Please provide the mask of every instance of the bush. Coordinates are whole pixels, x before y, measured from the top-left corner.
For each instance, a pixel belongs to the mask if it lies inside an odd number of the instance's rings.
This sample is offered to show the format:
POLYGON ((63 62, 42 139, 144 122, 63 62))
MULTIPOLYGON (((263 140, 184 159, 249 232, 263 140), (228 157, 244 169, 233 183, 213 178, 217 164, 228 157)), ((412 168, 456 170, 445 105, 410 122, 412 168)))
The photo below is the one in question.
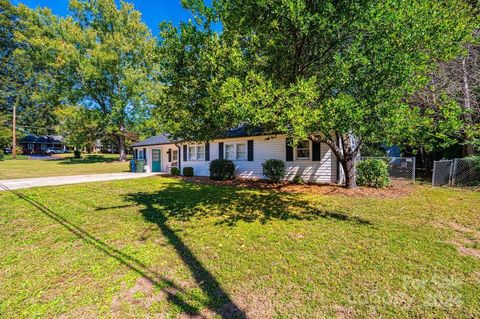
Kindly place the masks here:
POLYGON ((170 172, 171 175, 176 176, 180 175, 180 172, 179 168, 175 167, 171 167, 170 172))
POLYGON ((75 150, 74 153, 74 158, 81 158, 81 151, 79 150, 75 150))
POLYGON ((4 151, 2 150, 0 150, 0 161, 3 161, 4 159, 4 151))
POLYGON ((187 177, 191 177, 194 176, 194 168, 192 167, 184 167, 183 170, 183 176, 187 177))
POLYGON ((233 162, 229 160, 221 159, 218 159, 211 161, 209 166, 210 174, 210 178, 213 180, 217 180, 217 181, 234 179, 235 177, 234 173, 235 169, 235 166, 233 162))
POLYGON ((361 186, 365 186, 378 188, 382 188, 388 186, 390 181, 389 178, 388 165, 384 161, 377 159, 368 159, 364 160, 357 164, 357 184, 361 186))
POLYGON ((293 179, 293 183, 296 184, 302 185, 306 183, 305 182, 302 177, 297 175, 297 177, 296 175, 293 179))
POLYGON ((274 159, 270 159, 265 161, 262 165, 263 171, 263 175, 267 177, 271 182, 277 183, 281 181, 284 177, 285 175, 285 164, 283 161, 274 159))

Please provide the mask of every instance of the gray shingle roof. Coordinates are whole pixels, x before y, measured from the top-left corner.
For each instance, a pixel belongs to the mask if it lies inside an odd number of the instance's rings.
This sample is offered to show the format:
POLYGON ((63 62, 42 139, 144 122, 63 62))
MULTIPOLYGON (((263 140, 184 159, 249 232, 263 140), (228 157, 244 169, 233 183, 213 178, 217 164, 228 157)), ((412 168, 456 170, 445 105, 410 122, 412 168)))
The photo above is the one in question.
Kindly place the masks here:
MULTIPOLYGON (((239 137, 258 136, 263 134, 265 132, 260 128, 252 128, 245 125, 242 125, 236 128, 228 130, 223 136, 219 136, 219 138, 234 138, 239 137)), ((181 142, 181 140, 175 140, 169 139, 169 134, 163 134, 154 136, 142 141, 136 143, 131 146, 136 147, 156 145, 169 144, 177 142, 181 142)))
POLYGON ((142 141, 137 142, 132 145, 134 147, 144 146, 157 145, 174 143, 175 141, 168 138, 168 134, 163 134, 155 136, 154 136, 142 141))
POLYGON ((31 134, 30 134, 20 139, 19 143, 27 143, 48 144, 54 144, 52 143, 59 144, 63 144, 64 142, 63 137, 61 136, 50 135, 42 136, 31 134))

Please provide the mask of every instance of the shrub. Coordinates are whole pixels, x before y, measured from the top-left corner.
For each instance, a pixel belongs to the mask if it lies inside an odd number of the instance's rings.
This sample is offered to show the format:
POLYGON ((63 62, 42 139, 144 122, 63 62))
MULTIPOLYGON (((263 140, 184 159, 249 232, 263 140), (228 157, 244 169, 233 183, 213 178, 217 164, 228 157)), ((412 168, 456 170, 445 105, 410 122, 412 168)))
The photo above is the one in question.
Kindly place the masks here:
POLYGON ((262 165, 263 171, 263 175, 267 177, 271 182, 277 183, 281 181, 284 177, 285 175, 285 164, 283 161, 275 159, 270 159, 265 161, 262 165))
POLYGON ((175 167, 171 167, 170 172, 171 175, 176 176, 180 175, 180 172, 179 168, 175 167))
POLYGON ((234 179, 235 175, 234 176, 235 167, 234 163, 232 161, 223 159, 217 159, 212 161, 211 161, 209 166, 210 174, 210 178, 213 180, 218 180, 216 181, 234 179))
POLYGON ((184 167, 183 170, 183 176, 190 177, 194 176, 194 168, 192 167, 184 167))
POLYGON ((293 183, 296 184, 302 185, 306 183, 305 182, 302 177, 297 175, 297 177, 296 175, 293 179, 293 183))
POLYGON ((75 150, 74 153, 74 158, 78 158, 77 159, 81 157, 81 151, 79 150, 75 150))
POLYGON ((3 161, 4 159, 4 151, 2 150, 0 150, 0 161, 3 161))
POLYGON ((357 164, 357 184, 361 186, 366 186, 371 187, 382 188, 388 186, 390 181, 389 178, 388 165, 384 161, 377 159, 368 159, 364 160, 357 164))

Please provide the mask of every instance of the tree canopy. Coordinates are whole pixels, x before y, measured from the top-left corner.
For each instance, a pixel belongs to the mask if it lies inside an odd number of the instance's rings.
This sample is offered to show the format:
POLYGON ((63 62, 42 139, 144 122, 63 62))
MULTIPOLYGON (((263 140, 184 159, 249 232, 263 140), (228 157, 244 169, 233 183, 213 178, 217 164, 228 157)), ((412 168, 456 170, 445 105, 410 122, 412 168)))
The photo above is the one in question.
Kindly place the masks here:
MULTIPOLYGON (((397 142, 409 134, 417 134, 415 127, 434 126, 440 123, 426 113, 408 103, 408 97, 428 84, 430 72, 436 68, 439 61, 449 61, 464 53, 464 45, 472 40, 472 34, 477 22, 471 6, 461 0, 432 2, 426 0, 413 2, 396 0, 382 1, 259 1, 217 0, 211 9, 196 1, 189 2, 191 8, 206 24, 183 25, 178 32, 164 32, 162 45, 166 51, 162 58, 169 61, 166 73, 176 74, 165 81, 164 96, 175 96, 174 100, 166 101, 159 112, 164 119, 175 117, 175 123, 163 122, 168 124, 165 129, 179 136, 191 138, 191 126, 198 128, 196 138, 208 138, 212 123, 218 130, 240 124, 260 126, 272 133, 286 133, 296 141, 307 138, 327 143, 340 161, 345 172, 348 186, 355 186, 355 160, 363 142, 397 142), (207 28, 209 21, 220 21, 223 29, 220 35, 207 28)), ((456 134, 462 109, 456 103, 444 103, 439 105, 445 130, 436 134, 441 135, 456 134)))

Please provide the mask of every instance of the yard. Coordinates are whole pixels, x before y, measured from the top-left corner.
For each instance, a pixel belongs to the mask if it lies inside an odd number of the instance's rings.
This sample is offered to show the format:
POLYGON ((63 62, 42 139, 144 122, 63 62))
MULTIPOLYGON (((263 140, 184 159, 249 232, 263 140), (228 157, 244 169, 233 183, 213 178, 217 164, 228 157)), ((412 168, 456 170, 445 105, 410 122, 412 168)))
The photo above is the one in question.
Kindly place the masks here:
POLYGON ((125 172, 129 170, 129 166, 128 162, 117 162, 118 154, 112 154, 84 155, 79 159, 75 159, 72 154, 58 155, 58 159, 52 160, 29 159, 27 156, 19 156, 19 160, 11 160, 9 156, 6 160, 0 162, 0 180, 54 176, 77 175, 89 174, 112 173, 125 172))
MULTIPOLYGON (((373 193, 366 197, 353 193, 314 195, 188 183, 178 179, 155 177, 144 179, 0 192, 0 317, 10 318, 53 317, 87 318, 106 317, 128 318, 194 316, 212 317, 293 318, 329 317, 349 318, 360 317, 444 317, 471 318, 480 316, 480 191, 415 186, 411 192, 388 198, 377 196, 373 193)), ((61 162, 41 164, 64 167, 61 162)))

